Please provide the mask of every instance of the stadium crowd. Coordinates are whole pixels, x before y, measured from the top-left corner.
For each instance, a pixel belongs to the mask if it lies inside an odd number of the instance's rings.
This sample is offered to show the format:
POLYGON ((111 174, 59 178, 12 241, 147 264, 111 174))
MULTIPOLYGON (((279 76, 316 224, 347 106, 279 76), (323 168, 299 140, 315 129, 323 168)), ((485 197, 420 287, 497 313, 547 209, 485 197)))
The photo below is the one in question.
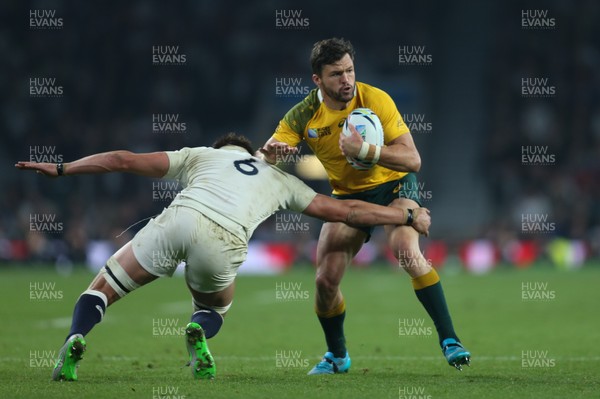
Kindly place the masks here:
MULTIPOLYGON (((334 4, 300 9, 310 28, 278 31, 275 25, 275 9, 299 9, 294 3, 270 1, 261 6, 237 3, 234 10, 224 3, 187 2, 183 8, 139 1, 116 6, 102 5, 70 7, 59 1, 54 7, 65 22, 60 30, 33 30, 22 21, 10 21, 23 26, 17 36, 3 33, 0 43, 3 76, 1 101, 2 121, 0 156, 7 161, 0 180, 4 192, 0 198, 0 261, 89 262, 90 242, 104 242, 113 248, 126 242, 144 223, 127 227, 160 212, 177 190, 174 186, 135 176, 111 175, 53 180, 21 173, 11 167, 16 161, 38 156, 53 156, 66 162, 93 152, 123 149, 139 152, 176 149, 186 146, 210 145, 217 136, 231 129, 252 137, 256 146, 267 140, 282 114, 302 97, 279 98, 274 91, 276 77, 303 77, 302 85, 313 87, 309 78, 307 54, 314 41, 335 33, 323 17, 336 10, 334 4), (177 53, 186 55, 183 65, 157 65, 153 61, 153 46, 178 45, 177 53), (30 78, 54 78, 64 93, 57 97, 32 97, 30 78), (176 116, 186 126, 167 131, 154 128, 156 114, 176 116)), ((600 27, 593 22, 600 12, 600 6, 589 0, 585 9, 549 3, 550 13, 558 21, 555 30, 525 31, 509 24, 496 23, 488 29, 487 79, 480 89, 486 91, 486 147, 479 149, 493 216, 476 238, 485 238, 500 247, 513 240, 534 240, 543 244, 555 236, 583 241, 588 257, 600 257, 600 27), (543 234, 528 234, 522 227, 523 214, 547 215, 554 227, 543 234), (555 95, 524 97, 522 78, 547 77, 546 87, 555 87, 555 95), (547 162, 523 162, 523 151, 546 150, 547 162)), ((443 34, 435 24, 424 24, 436 2, 426 1, 394 8, 375 7, 361 32, 377 32, 382 27, 402 26, 386 41, 377 41, 375 33, 350 38, 358 50, 366 49, 357 65, 363 68, 365 81, 378 74, 404 74, 393 62, 398 42, 430 43, 435 52, 435 37, 443 34)), ((316 221, 302 220, 311 226, 304 235, 280 233, 272 220, 257 230, 255 238, 262 241, 289 241, 305 248, 319 235, 316 221)), ((497 19, 519 21, 520 5, 513 0, 497 19)), ((411 68, 410 73, 427 81, 433 72, 427 68, 411 68)), ((329 192, 326 181, 309 182, 319 192, 329 192)), ((17 2, 9 5, 28 15, 28 6, 17 2)), ((429 172, 443 174, 444 165, 435 165, 429 172)), ((434 88, 424 96, 435 97, 434 88)), ((311 258, 300 249, 300 257, 311 258)), ((384 237, 375 234, 374 243, 384 237)), ((435 211, 432 217, 435 238, 435 211)))

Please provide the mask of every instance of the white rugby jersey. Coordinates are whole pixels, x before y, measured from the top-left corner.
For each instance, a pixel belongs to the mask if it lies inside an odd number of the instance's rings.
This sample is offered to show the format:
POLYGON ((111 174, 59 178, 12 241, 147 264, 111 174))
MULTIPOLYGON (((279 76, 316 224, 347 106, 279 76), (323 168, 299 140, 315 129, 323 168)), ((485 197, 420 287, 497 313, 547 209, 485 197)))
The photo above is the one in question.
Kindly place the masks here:
POLYGON ((169 170, 163 178, 178 179, 183 188, 170 205, 190 207, 199 211, 239 237, 248 240, 257 226, 271 215, 278 210, 286 209, 301 212, 310 204, 316 195, 314 191, 297 178, 251 155, 241 147, 229 145, 218 149, 207 147, 183 148, 178 151, 166 151, 170 162, 169 170))

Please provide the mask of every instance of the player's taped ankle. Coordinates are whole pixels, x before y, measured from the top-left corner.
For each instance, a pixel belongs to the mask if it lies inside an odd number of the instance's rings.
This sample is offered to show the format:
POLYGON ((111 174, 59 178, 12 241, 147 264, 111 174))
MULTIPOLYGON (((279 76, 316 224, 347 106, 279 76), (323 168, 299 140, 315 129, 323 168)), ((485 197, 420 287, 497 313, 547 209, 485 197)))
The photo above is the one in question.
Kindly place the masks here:
POLYGON ((233 301, 228 304, 228 305, 220 307, 218 306, 209 306, 197 301, 194 299, 192 299, 193 307, 195 312, 202 309, 212 309, 218 313, 222 316, 224 316, 227 311, 231 308, 233 301))
POLYGON ((128 293, 140 287, 125 271, 112 255, 101 270, 102 275, 107 282, 115 291, 119 297, 123 297, 128 293))

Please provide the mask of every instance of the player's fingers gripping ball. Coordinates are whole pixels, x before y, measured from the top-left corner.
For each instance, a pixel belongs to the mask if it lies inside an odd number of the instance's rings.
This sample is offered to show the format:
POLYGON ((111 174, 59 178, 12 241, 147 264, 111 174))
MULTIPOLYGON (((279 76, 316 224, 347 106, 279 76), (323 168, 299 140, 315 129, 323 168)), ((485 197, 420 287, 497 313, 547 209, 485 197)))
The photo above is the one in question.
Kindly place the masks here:
POLYGON ((364 142, 357 156, 358 157, 346 157, 349 164, 354 168, 358 170, 369 170, 376 164, 379 158, 381 147, 384 143, 383 127, 377 115, 371 110, 367 108, 357 108, 350 113, 346 119, 342 130, 342 134, 348 137, 352 135, 349 124, 353 125, 360 135, 364 142))

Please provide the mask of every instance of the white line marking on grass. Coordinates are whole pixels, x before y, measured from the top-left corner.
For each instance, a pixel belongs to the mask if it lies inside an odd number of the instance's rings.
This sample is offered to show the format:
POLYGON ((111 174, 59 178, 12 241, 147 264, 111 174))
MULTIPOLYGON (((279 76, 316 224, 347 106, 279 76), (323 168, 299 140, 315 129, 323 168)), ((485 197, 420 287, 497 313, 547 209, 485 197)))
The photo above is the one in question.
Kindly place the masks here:
MULTIPOLYGON (((443 360, 443 356, 375 356, 366 355, 362 356, 352 356, 352 359, 361 360, 383 360, 406 361, 438 361, 443 360)), ((213 354, 214 357, 220 360, 229 361, 275 361, 275 356, 261 356, 251 357, 247 356, 225 355, 221 356, 213 354)), ((521 356, 477 356, 472 359, 475 361, 521 361, 521 356)), ((588 361, 600 361, 600 356, 590 356, 586 357, 552 357, 557 361, 579 361, 583 362, 588 361)), ((313 357, 318 360, 319 356, 313 357)))
MULTIPOLYGON (((384 360, 407 361, 433 361, 438 362, 444 358, 441 356, 370 356, 352 356, 352 359, 361 360, 384 360)), ((214 358, 221 361, 271 362, 276 360, 275 356, 257 356, 253 357, 247 356, 225 355, 221 356, 213 354, 214 358)), ((521 361, 521 357, 515 356, 476 356, 472 361, 486 361, 501 362, 505 361, 514 362, 521 361)), ((577 356, 575 357, 553 357, 556 361, 573 362, 595 362, 600 361, 600 356, 577 356)), ((102 356, 101 361, 141 361, 142 357, 114 356, 102 356)), ((15 362, 23 361, 28 362, 29 357, 0 357, 0 363, 15 362)), ((319 358, 318 356, 314 356, 316 362, 319 358)))
POLYGON ((55 318, 47 320, 43 320, 36 323, 37 328, 69 328, 71 325, 72 318, 70 317, 61 317, 59 318, 55 318))
MULTIPOLYGON (((38 328, 68 329, 71 325, 72 319, 70 315, 69 317, 63 317, 48 319, 37 321, 34 325, 38 328)), ((105 319, 101 322, 104 324, 108 323, 112 324, 120 317, 111 315, 111 317, 107 320, 105 319)))

